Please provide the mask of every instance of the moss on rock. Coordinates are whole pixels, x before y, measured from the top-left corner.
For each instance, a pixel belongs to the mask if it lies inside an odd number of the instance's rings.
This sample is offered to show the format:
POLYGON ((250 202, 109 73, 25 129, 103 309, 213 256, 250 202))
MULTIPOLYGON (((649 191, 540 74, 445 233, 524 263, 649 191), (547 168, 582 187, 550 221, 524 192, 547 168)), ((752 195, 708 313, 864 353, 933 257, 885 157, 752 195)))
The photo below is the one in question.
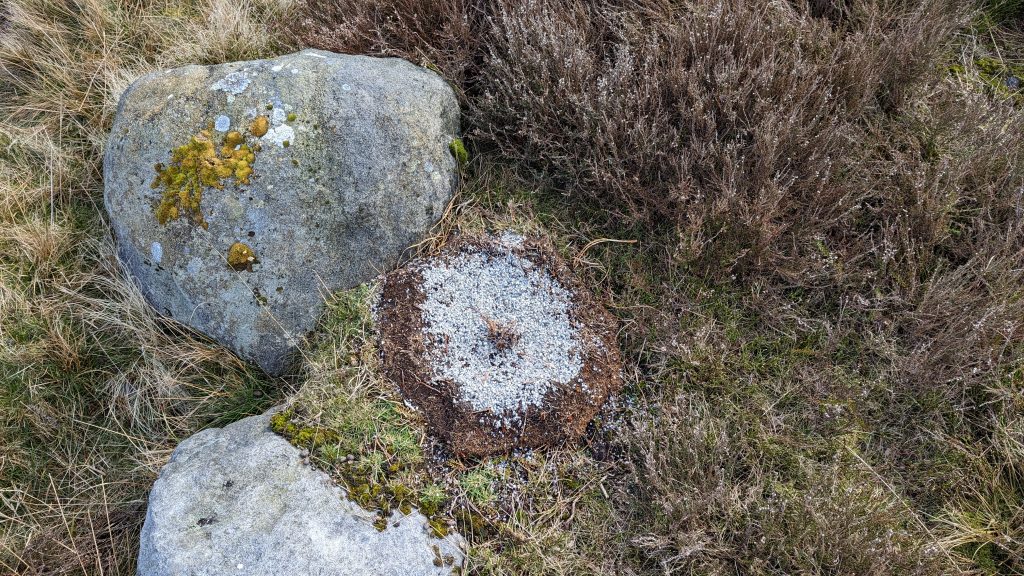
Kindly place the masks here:
POLYGON ((205 188, 223 189, 226 182, 231 179, 241 184, 248 184, 256 152, 246 144, 241 133, 233 131, 226 134, 219 153, 211 137, 211 127, 191 137, 189 142, 172 150, 170 164, 156 164, 155 169, 157 174, 151 184, 152 189, 163 189, 162 198, 155 210, 155 217, 161 225, 184 216, 206 229, 207 225, 202 213, 201 204, 205 188))
POLYGON ((459 166, 462 167, 468 163, 468 152, 463 142, 460 138, 454 138, 449 144, 449 150, 455 158, 459 166))
POLYGON ((267 117, 263 115, 257 117, 251 122, 249 130, 252 135, 256 137, 262 137, 269 131, 269 122, 267 117))
POLYGON ((240 242, 236 242, 230 246, 228 251, 227 260, 230 267, 237 271, 246 270, 251 270, 253 264, 257 262, 256 255, 253 249, 245 243, 240 242))

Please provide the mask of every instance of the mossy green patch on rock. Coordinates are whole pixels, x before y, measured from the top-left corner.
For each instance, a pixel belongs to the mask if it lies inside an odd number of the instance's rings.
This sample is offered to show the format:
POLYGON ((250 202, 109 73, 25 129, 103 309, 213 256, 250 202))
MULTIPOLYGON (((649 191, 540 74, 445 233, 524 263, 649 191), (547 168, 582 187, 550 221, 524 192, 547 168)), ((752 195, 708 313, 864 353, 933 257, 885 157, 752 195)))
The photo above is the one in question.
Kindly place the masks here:
POLYGON ((213 142, 210 127, 191 137, 190 142, 173 149, 169 165, 157 164, 155 168, 157 174, 151 184, 152 189, 163 188, 162 198, 155 210, 156 219, 161 225, 184 216, 203 228, 208 227, 200 208, 205 188, 223 189, 226 182, 232 179, 241 184, 248 184, 256 152, 246 144, 242 135, 236 131, 229 132, 225 137, 219 152, 213 142))
POLYGON ((463 142, 460 138, 454 138, 449 144, 449 149, 460 167, 462 167, 468 163, 468 152, 463 142))
POLYGON ((321 326, 321 340, 311 353, 311 362, 332 374, 328 389, 318 390, 316 401, 302 402, 271 417, 271 428, 295 445, 309 450, 312 460, 327 471, 348 491, 350 498, 365 509, 378 512, 380 518, 387 518, 395 508, 407 514, 416 505, 428 517, 436 516, 447 496, 435 486, 421 494, 426 483, 417 472, 425 461, 421 445, 424 433, 398 398, 386 393, 382 384, 375 380, 372 369, 378 353, 368 334, 372 324, 368 304, 370 288, 361 286, 334 296, 321 326), (314 405, 322 408, 315 418, 308 408, 314 405))

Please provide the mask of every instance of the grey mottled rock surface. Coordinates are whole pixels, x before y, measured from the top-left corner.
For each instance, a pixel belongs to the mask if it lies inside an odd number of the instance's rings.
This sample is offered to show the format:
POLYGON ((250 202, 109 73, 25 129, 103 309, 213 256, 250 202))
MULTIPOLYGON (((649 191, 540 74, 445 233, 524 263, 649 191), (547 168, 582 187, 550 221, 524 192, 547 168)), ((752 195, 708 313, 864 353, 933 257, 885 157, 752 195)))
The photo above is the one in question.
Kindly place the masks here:
POLYGON ((104 159, 105 201, 122 259, 156 309, 207 334, 273 374, 287 372, 295 358, 294 348, 315 325, 324 294, 361 283, 387 268, 441 216, 455 186, 458 171, 448 145, 458 135, 459 107, 452 89, 436 74, 403 61, 308 50, 274 59, 209 66, 189 66, 148 75, 133 83, 121 98, 104 159), (267 134, 247 141, 258 148, 249 185, 229 179, 223 189, 205 188, 201 206, 207 229, 183 217, 159 225, 155 215, 162 191, 151 187, 158 163, 169 163, 172 151, 209 126, 217 146, 229 130, 245 132, 254 118, 263 115, 270 119, 267 134), (228 267, 227 252, 234 242, 244 242, 254 250, 258 262, 248 271, 228 267))
POLYGON ((180 443, 154 485, 141 537, 138 570, 139 576, 303 575, 344 576, 450 575, 454 567, 443 558, 462 564, 461 541, 454 535, 442 540, 429 536, 425 517, 416 512, 403 518, 397 511, 382 533, 373 526, 374 515, 344 498, 341 490, 330 484, 327 475, 302 464, 298 450, 268 428, 269 413, 245 419, 221 429, 207 429, 180 443))

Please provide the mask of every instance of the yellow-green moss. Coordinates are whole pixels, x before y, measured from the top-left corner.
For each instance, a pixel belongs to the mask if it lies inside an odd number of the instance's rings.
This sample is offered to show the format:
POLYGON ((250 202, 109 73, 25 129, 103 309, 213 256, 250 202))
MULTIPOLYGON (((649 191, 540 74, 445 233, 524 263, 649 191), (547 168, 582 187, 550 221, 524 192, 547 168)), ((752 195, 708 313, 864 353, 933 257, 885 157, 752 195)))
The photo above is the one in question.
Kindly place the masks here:
POLYGON ((250 125, 249 130, 252 135, 256 137, 262 137, 269 131, 269 122, 266 116, 261 115, 255 118, 250 125))
POLYGON ((468 161, 468 152, 463 142, 460 138, 454 138, 449 144, 449 150, 455 158, 460 168, 464 166, 468 161))
POLYGON ((230 267, 238 271, 249 269, 250 271, 252 266, 256 261, 256 255, 253 249, 245 243, 240 242, 236 242, 230 246, 228 251, 227 260, 230 267))
MULTIPOLYGON (((316 465, 329 473, 346 491, 350 499, 365 509, 376 513, 381 520, 390 517, 395 509, 409 515, 415 507, 430 520, 435 534, 446 534, 449 520, 447 506, 453 499, 440 484, 431 483, 425 472, 424 454, 421 444, 422 431, 415 426, 399 401, 380 397, 355 398, 346 394, 333 395, 328 404, 317 406, 323 412, 314 419, 307 418, 301 404, 271 417, 271 428, 299 447, 309 449, 311 458, 316 465), (333 414, 332 418, 324 419, 322 413, 333 414)), ((368 303, 370 288, 364 285, 336 295, 329 302, 321 332, 329 340, 320 343, 334 360, 341 359, 339 379, 345 380, 347 370, 355 378, 366 368, 359 365, 379 356, 373 339, 367 337, 371 319, 368 303)), ((314 358, 319 346, 310 353, 314 358)))
POLYGON ((297 115, 293 112, 294 113, 289 113, 287 116, 287 121, 289 122, 293 122, 297 119, 297 115))
MULTIPOLYGON (((992 57, 982 56, 974 60, 973 64, 977 71, 977 77, 984 85, 990 94, 1001 99, 1011 99, 1019 102, 1024 101, 1024 67, 1016 66, 992 57), (1016 77, 1021 84, 1016 88, 1012 88, 1006 83, 1010 77, 1016 77)), ((963 79, 970 79, 968 68, 960 64, 955 64, 948 67, 949 73, 954 76, 963 79)))
POLYGON ((293 413, 289 410, 278 413, 271 417, 270 426, 273 431, 285 437, 294 445, 313 451, 326 444, 337 442, 337 434, 330 430, 314 427, 302 427, 297 425, 292 421, 293 413))
POLYGON ((244 141, 244 137, 237 131, 230 132, 226 135, 219 154, 212 139, 211 130, 206 129, 191 137, 189 142, 173 150, 169 165, 159 164, 155 165, 156 175, 151 184, 152 189, 163 189, 162 198, 155 211, 156 220, 161 224, 185 216, 204 228, 208 227, 201 210, 204 188, 223 189, 225 182, 232 178, 242 184, 248 184, 256 154, 244 141))
POLYGON ((432 535, 439 538, 444 538, 449 534, 449 530, 445 521, 440 518, 430 518, 428 522, 432 535))

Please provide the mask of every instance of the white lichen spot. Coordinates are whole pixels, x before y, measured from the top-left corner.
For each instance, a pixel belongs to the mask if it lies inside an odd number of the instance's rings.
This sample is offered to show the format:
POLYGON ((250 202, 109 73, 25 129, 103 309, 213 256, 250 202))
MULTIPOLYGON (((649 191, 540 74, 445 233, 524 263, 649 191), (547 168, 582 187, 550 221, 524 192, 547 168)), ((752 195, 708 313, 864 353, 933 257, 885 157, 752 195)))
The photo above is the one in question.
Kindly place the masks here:
POLYGON ((215 120, 215 129, 220 132, 226 132, 230 127, 231 123, 229 117, 225 115, 219 115, 215 120))
POLYGON ((276 126, 280 125, 284 123, 287 117, 285 110, 280 107, 276 107, 271 111, 270 120, 272 125, 276 126))
POLYGON ((175 97, 174 94, 169 94, 167 97, 168 100, 173 99, 175 97))
POLYGON ((299 70, 294 68, 292 68, 291 71, 292 74, 298 74, 299 70))
POLYGON ((435 168, 433 163, 429 160, 424 163, 424 170, 429 174, 433 172, 434 172, 435 168))
POLYGON ((311 57, 323 59, 327 58, 323 55, 317 53, 307 52, 304 55, 311 57))
POLYGON ((153 261, 157 264, 161 263, 163 254, 162 245, 158 242, 153 242, 151 245, 151 256, 153 261))
POLYGON ((289 125, 283 125, 272 127, 261 140, 275 144, 278 146, 283 148, 286 141, 291 145, 295 145, 295 134, 293 129, 289 125))
POLYGON ((351 90, 351 86, 349 84, 345 83, 346 84, 342 84, 342 89, 345 91, 349 91, 351 90))
POLYGON ((277 72, 281 70, 283 67, 283 65, 279 64, 274 66, 270 69, 274 72, 277 72))
POLYGON ((231 96, 239 94, 245 90, 249 84, 251 80, 245 71, 236 71, 228 74, 225 77, 211 85, 210 90, 220 90, 226 92, 231 96))

